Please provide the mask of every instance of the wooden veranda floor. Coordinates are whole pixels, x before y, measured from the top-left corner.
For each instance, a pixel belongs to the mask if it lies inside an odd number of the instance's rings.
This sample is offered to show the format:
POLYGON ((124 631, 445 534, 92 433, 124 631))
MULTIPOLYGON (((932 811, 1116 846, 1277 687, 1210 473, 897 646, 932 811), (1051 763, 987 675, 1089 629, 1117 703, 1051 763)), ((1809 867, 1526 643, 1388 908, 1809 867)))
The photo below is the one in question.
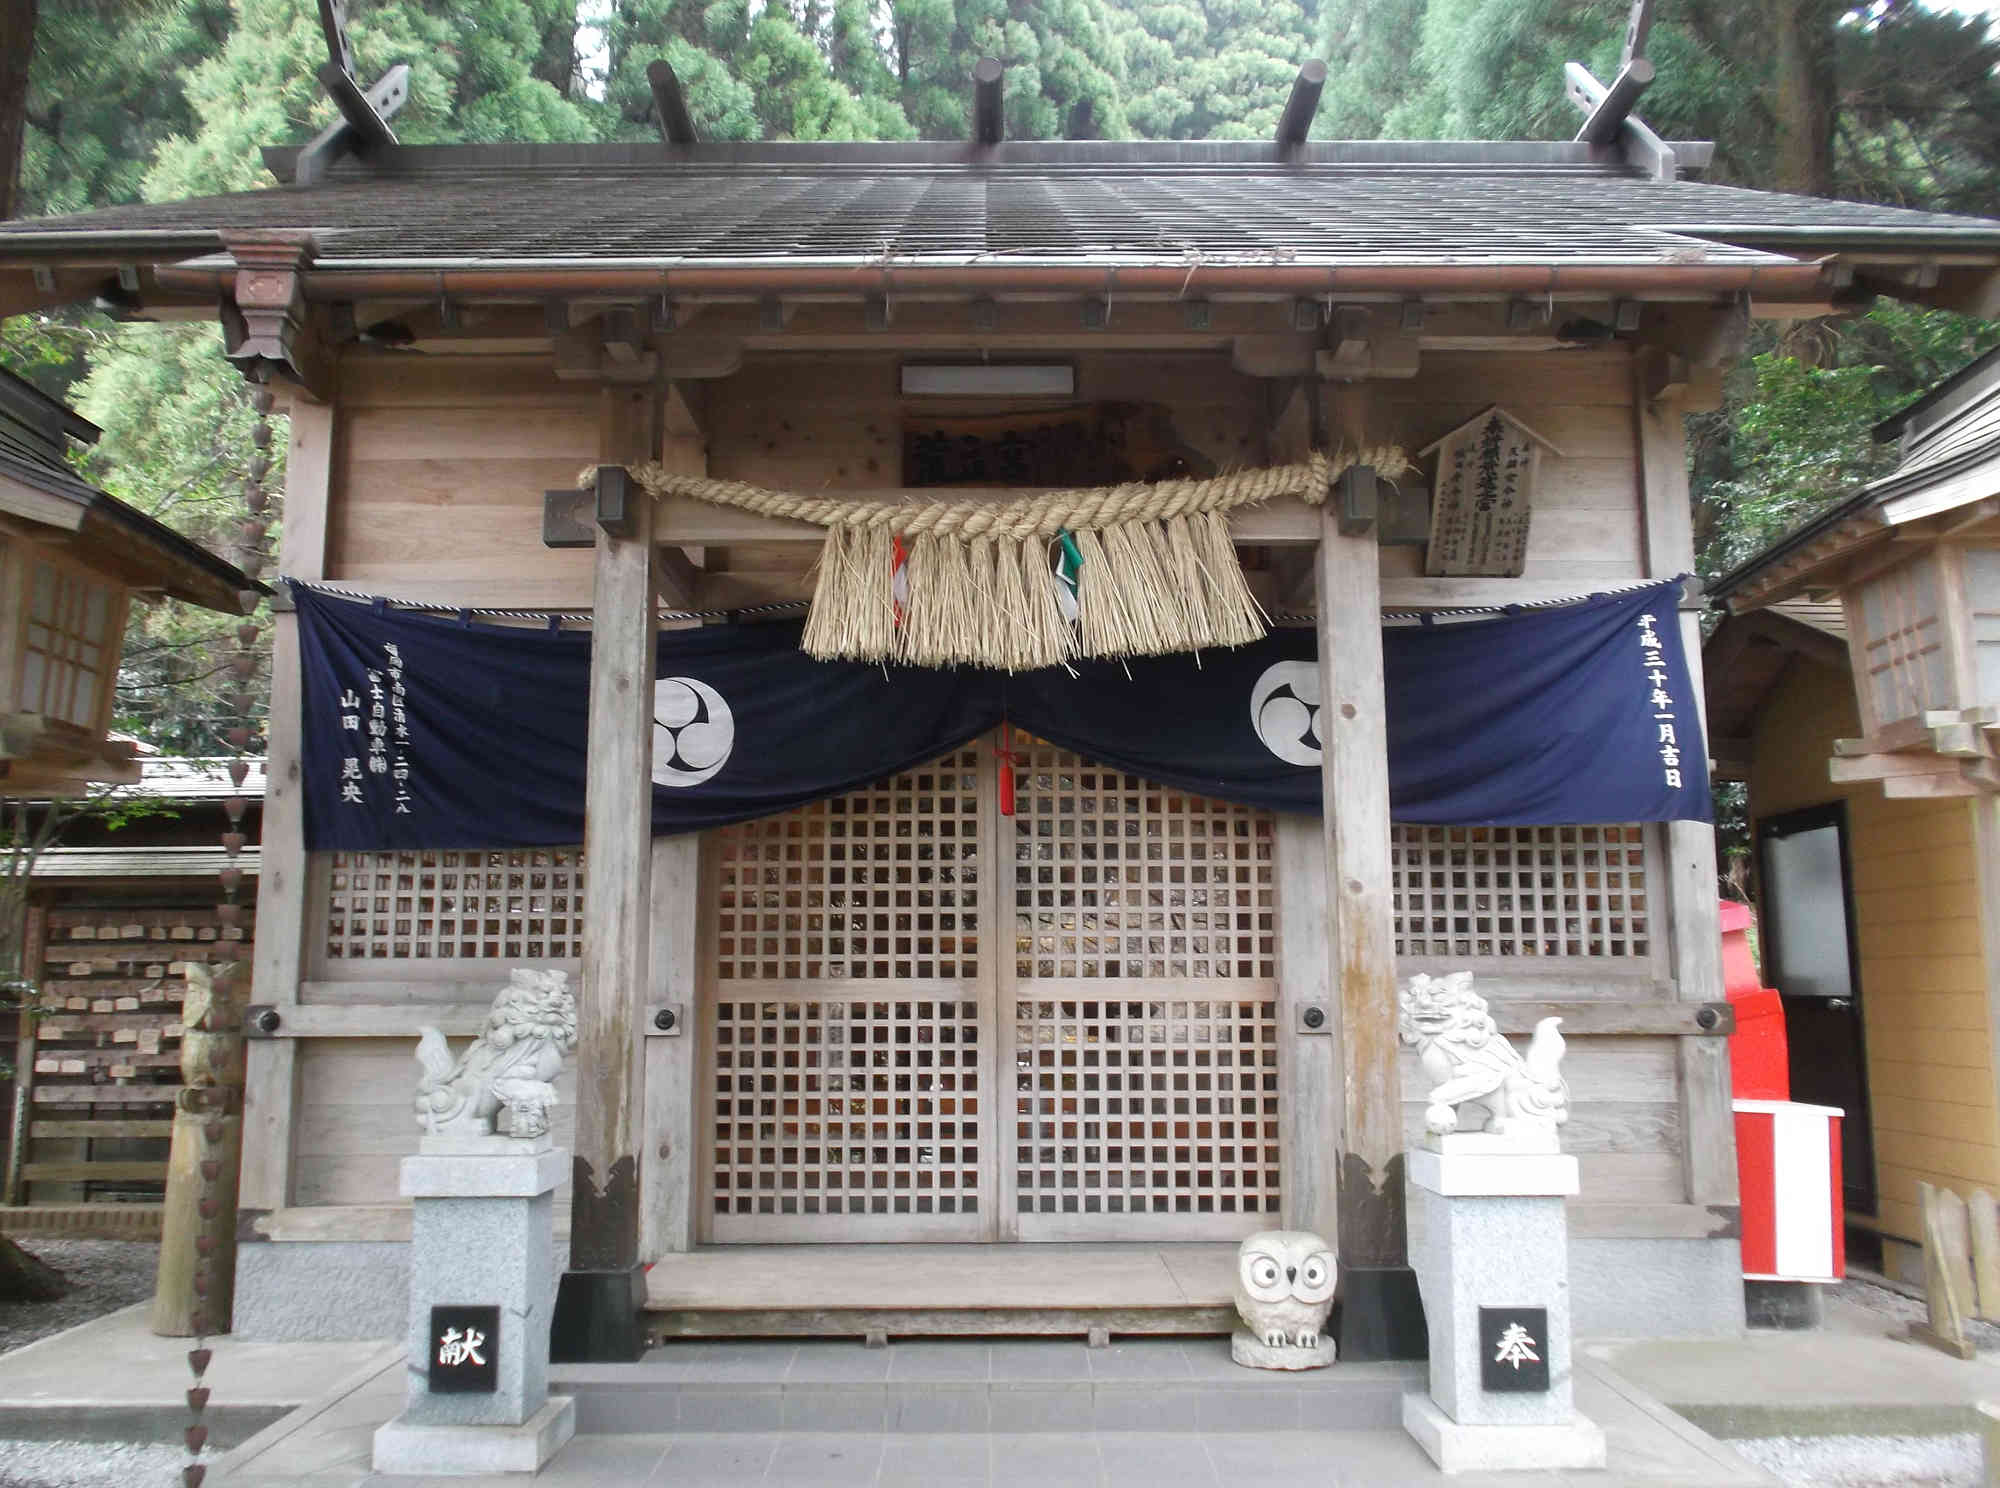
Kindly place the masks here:
POLYGON ((648 1272, 649 1325, 661 1336, 776 1336, 1082 1334, 1101 1328, 1112 1334, 1226 1333, 1235 1321, 1232 1291, 1237 1246, 1229 1243, 1126 1244, 878 1245, 716 1246, 660 1258, 648 1272))

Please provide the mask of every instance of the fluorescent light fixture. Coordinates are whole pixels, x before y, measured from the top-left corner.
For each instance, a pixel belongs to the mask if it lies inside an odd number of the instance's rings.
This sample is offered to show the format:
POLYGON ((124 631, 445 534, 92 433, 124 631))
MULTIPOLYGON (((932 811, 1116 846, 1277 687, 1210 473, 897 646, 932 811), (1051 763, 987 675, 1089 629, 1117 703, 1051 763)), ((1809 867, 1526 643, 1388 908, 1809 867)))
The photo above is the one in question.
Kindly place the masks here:
POLYGON ((901 367, 901 387, 904 395, 923 396, 1064 397, 1074 396, 1075 372, 1071 365, 978 364, 906 364, 901 367))

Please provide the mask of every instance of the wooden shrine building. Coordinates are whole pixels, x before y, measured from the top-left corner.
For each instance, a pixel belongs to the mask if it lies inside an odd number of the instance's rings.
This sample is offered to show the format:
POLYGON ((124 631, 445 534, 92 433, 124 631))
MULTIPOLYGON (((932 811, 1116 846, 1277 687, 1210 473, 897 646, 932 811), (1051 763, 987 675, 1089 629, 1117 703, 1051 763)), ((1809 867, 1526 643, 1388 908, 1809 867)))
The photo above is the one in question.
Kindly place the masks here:
MULTIPOLYGON (((413 1034, 473 1032, 510 965, 567 969, 578 986, 582 1039, 562 1129, 578 1176, 563 1196, 574 1275, 611 1333, 648 1308, 651 1330, 1220 1327, 1228 1294, 1178 1286, 1214 1248, 1282 1222, 1338 1237, 1345 1358, 1419 1349, 1402 1158, 1422 1119, 1420 1075, 1396 1042, 1398 979, 1469 968, 1507 1033, 1562 1015, 1584 1192, 1571 1206, 1578 1328, 1700 1333, 1742 1326, 1737 1194, 1711 828, 1700 819, 1605 819, 1546 805, 1532 825, 1396 819, 1385 690, 1385 619, 1546 604, 1673 579, 1693 568, 1682 417, 1712 403, 1751 318, 1835 314, 1883 293, 1984 311, 2000 304, 2000 224, 1704 185, 1708 146, 1664 143, 1621 115, 1576 143, 1308 143, 1299 119, 1271 143, 741 144, 699 143, 679 120, 659 145, 399 147, 357 115, 307 150, 268 150, 272 189, 0 226, 0 308, 13 312, 119 290, 128 315, 223 319, 227 355, 290 406, 282 565, 298 600, 383 617, 428 608, 466 636, 589 631, 587 793, 576 841, 521 843, 511 809, 486 810, 487 840, 313 848, 300 618, 277 616, 253 999, 270 1009, 248 1088, 237 1325, 258 1333, 396 1332, 407 1220, 396 1162, 415 1148, 413 1034), (736 642, 801 615, 842 502, 907 508, 1143 481, 1305 467, 1322 482, 1228 510, 1223 544, 1301 659, 1280 705, 1316 786, 1299 811, 1269 810, 1106 764, 1008 721, 862 786, 695 832, 648 831, 674 781, 721 767, 683 731, 717 716, 692 687, 673 718, 656 711, 657 655, 736 642), (724 482, 795 498, 811 521, 727 504, 724 482), (990 1260, 1032 1299, 1007 1308, 979 1290, 990 1260), (841 1246, 781 1268, 760 1246, 841 1246)), ((736 730, 738 763, 846 745, 867 718, 822 735, 736 730)), ((1693 601, 1649 619, 1698 662, 1693 601)), ((971 647, 1000 625, 983 598, 965 608, 971 647)), ((468 749, 455 768, 483 790, 489 763, 468 749)))

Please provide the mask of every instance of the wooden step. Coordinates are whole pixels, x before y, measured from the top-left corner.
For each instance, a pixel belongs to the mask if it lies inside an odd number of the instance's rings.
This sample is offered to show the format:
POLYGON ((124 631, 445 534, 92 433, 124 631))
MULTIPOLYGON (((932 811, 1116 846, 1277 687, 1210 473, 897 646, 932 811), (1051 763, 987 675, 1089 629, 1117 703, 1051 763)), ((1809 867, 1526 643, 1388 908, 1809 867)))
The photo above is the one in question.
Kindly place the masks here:
POLYGON ((1225 1335, 1236 1322, 1232 1296, 1236 1246, 1229 1244, 870 1245, 714 1247, 661 1257, 648 1272, 647 1326, 656 1337, 932 1337, 978 1335, 1225 1335))

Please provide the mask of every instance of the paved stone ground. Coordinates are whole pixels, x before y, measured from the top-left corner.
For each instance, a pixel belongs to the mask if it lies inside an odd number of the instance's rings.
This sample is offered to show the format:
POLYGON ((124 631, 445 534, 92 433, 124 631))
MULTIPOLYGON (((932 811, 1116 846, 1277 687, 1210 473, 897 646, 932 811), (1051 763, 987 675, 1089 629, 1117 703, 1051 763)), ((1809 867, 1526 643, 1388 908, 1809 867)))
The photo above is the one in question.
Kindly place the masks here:
POLYGON ((66 1297, 50 1302, 0 1302, 0 1354, 152 1297, 159 1253, 158 1242, 29 1236, 19 1241, 23 1248, 63 1274, 72 1286, 66 1297))

